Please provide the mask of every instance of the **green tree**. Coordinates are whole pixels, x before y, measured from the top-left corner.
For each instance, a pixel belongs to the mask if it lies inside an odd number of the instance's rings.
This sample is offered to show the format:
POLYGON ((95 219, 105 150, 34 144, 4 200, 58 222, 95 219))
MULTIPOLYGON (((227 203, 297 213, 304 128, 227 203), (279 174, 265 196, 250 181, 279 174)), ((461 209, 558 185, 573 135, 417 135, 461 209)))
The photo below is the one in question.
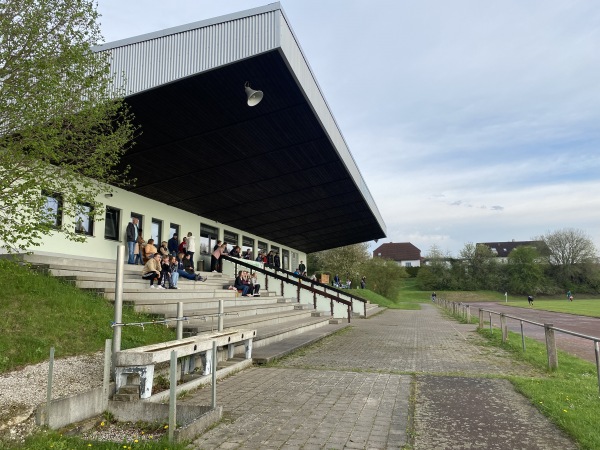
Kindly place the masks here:
POLYGON ((417 275, 417 286, 423 290, 440 290, 449 289, 451 286, 450 263, 451 258, 446 254, 444 254, 438 246, 433 244, 425 258, 426 264, 421 267, 417 275))
POLYGON ((7 250, 24 249, 37 245, 43 236, 53 232, 62 232, 68 239, 82 241, 86 236, 75 232, 76 217, 84 213, 100 219, 103 215, 103 206, 97 199, 100 193, 112 191, 110 187, 125 182, 126 172, 118 170, 118 162, 131 143, 135 133, 131 115, 114 85, 115 78, 110 74, 108 54, 92 52, 92 47, 102 40, 98 23, 99 15, 92 0, 5 0, 0 3, 0 243, 7 250), (47 197, 59 193, 64 221, 57 223, 55 209, 48 207, 47 197))
POLYGON ((360 277, 361 264, 370 259, 370 254, 368 248, 368 243, 360 243, 351 245, 327 250, 310 254, 307 259, 309 264, 308 269, 311 273, 316 271, 323 272, 329 272, 332 274, 338 274, 344 282, 348 276, 352 281, 352 285, 356 287, 360 277))
POLYGON ((508 277, 508 287, 511 292, 521 294, 535 294, 544 291, 544 269, 540 261, 540 256, 536 248, 528 246, 520 246, 511 251, 508 257, 507 267, 508 277))
POLYGON ((381 295, 390 299, 395 299, 399 283, 402 278, 408 277, 406 270, 395 261, 381 258, 372 258, 363 262, 360 268, 362 276, 366 276, 367 288, 381 295))
POLYGON ((552 268, 551 273, 558 283, 569 289, 573 288, 576 284, 588 284, 589 281, 597 279, 596 273, 597 267, 595 263, 597 255, 596 249, 591 238, 582 230, 570 228, 563 229, 548 233, 538 238, 544 242, 548 250, 548 262, 552 268))
POLYGON ((461 284, 460 289, 468 290, 489 289, 498 289, 500 284, 500 268, 495 259, 495 256, 487 246, 483 245, 476 245, 472 243, 467 243, 461 251, 460 256, 463 261, 461 279, 461 284))

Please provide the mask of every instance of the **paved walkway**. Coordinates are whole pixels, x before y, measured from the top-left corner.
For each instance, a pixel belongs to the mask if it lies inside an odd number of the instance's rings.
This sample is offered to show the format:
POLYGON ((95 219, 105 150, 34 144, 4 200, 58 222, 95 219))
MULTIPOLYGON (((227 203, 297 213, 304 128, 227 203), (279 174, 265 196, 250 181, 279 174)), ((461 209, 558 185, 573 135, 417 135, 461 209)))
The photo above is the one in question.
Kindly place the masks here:
MULTIPOLYGON (((434 306, 425 305, 422 311, 389 311, 367 320, 355 320, 351 328, 289 358, 275 367, 255 367, 241 372, 220 382, 217 387, 217 402, 224 408, 224 420, 217 426, 196 439, 191 447, 198 449, 423 449, 577 449, 575 445, 551 424, 504 380, 488 377, 501 374, 537 375, 528 366, 514 364, 501 350, 475 345, 480 338, 474 331, 474 325, 462 325, 444 318, 434 306)), ((180 400, 187 403, 210 404, 210 389, 203 389, 180 400)))

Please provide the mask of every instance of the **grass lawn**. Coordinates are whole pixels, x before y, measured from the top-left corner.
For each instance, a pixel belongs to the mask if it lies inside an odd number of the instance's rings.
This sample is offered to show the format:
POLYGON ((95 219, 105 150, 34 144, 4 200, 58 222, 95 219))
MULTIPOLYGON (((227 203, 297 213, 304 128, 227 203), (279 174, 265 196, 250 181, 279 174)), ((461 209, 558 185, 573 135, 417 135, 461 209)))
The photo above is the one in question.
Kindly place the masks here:
MULTIPOLYGON (((570 313, 578 315, 600 318, 600 300, 596 299, 579 299, 572 302, 569 302, 565 300, 534 300, 534 309, 538 309, 557 312, 570 313)), ((508 305, 517 307, 530 308, 526 301, 522 301, 518 302, 509 300, 508 305)))
POLYGON ((394 299, 389 299, 367 289, 352 289, 349 291, 353 294, 369 300, 371 303, 392 309, 415 310, 420 310, 420 305, 418 304, 427 300, 427 294, 417 291, 414 287, 414 279, 411 279, 412 283, 408 283, 406 278, 402 283, 397 295, 394 299))

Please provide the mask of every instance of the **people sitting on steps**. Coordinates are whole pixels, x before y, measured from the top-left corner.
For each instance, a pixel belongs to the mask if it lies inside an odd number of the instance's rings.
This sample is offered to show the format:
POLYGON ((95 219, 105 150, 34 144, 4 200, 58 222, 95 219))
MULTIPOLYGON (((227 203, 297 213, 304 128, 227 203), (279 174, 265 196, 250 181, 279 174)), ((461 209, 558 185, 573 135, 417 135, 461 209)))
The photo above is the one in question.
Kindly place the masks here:
POLYGON ((235 279, 234 284, 235 289, 236 289, 241 292, 243 297, 247 297, 251 289, 251 287, 248 280, 246 279, 244 275, 244 271, 240 270, 238 273, 238 275, 235 279))
POLYGON ((167 288, 167 283, 170 290, 171 289, 178 289, 176 285, 179 275, 175 274, 177 279, 175 280, 173 279, 173 275, 171 271, 170 261, 170 257, 167 255, 161 255, 161 275, 160 284, 163 288, 167 288))
POLYGON ((194 269, 193 264, 193 262, 189 253, 187 253, 183 258, 183 270, 189 274, 193 275, 194 279, 197 281, 206 281, 207 279, 206 277, 202 277, 201 274, 197 274, 194 269))
POLYGON ((196 275, 194 273, 190 273, 185 270, 184 259, 185 261, 185 255, 182 251, 178 255, 178 259, 176 259, 177 265, 177 272, 180 277, 191 280, 195 280, 196 279, 196 275))
POLYGON ((144 263, 145 263, 150 259, 152 258, 154 254, 158 253, 158 251, 155 245, 154 246, 154 241, 151 237, 147 242, 144 248, 144 263))
POLYGON ((161 255, 158 253, 154 253, 149 259, 144 266, 142 270, 142 278, 150 281, 150 288, 155 288, 154 281, 157 281, 157 288, 164 289, 160 284, 161 272, 161 255))
POLYGON ((260 284, 258 283, 257 272, 253 272, 250 277, 250 283, 252 287, 253 291, 253 296, 259 297, 260 295, 260 284))

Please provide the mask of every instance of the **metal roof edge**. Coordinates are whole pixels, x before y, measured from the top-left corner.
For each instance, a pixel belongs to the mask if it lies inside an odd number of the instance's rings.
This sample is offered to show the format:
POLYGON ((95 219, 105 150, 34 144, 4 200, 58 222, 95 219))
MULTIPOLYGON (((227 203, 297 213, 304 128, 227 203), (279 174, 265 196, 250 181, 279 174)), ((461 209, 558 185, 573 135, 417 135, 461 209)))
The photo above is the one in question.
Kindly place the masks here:
POLYGON ((283 13, 280 2, 275 2, 270 4, 242 11, 190 23, 140 35, 97 45, 92 47, 92 51, 97 52, 104 51, 124 46, 142 42, 167 36, 213 25, 275 11, 279 10, 283 13))

